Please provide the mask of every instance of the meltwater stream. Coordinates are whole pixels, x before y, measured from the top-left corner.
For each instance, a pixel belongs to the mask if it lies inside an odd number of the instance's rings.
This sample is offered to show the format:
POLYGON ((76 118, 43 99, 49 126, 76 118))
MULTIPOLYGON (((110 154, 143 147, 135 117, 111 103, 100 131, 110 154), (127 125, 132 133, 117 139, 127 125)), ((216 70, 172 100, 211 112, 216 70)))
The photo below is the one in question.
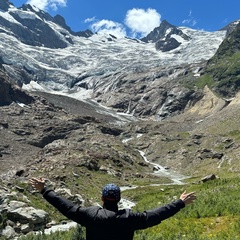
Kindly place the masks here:
MULTIPOLYGON (((172 181, 171 183, 168 183, 168 185, 172 185, 176 184, 177 185, 181 185, 185 184, 182 180, 186 179, 188 177, 183 175, 182 175, 174 171, 167 169, 160 165, 155 163, 150 162, 145 156, 145 153, 142 151, 138 150, 142 157, 143 157, 144 161, 153 166, 156 170, 155 172, 154 170, 154 175, 160 176, 162 177, 166 177, 172 181)), ((161 185, 163 185, 162 183, 161 185)), ((164 185, 166 185, 165 183, 164 185)))

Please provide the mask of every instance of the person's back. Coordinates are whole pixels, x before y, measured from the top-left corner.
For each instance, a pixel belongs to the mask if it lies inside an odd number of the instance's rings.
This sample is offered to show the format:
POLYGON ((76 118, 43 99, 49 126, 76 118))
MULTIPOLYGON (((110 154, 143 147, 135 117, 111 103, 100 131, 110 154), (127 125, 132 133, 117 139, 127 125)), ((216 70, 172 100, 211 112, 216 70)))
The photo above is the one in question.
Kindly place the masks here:
POLYGON ((88 220, 85 221, 85 224, 81 223, 81 225, 86 227, 86 236, 87 240, 125 240, 132 240, 134 233, 134 218, 132 214, 130 209, 126 209, 115 212, 103 208, 97 207, 90 207, 85 209, 86 213, 87 211, 88 220))

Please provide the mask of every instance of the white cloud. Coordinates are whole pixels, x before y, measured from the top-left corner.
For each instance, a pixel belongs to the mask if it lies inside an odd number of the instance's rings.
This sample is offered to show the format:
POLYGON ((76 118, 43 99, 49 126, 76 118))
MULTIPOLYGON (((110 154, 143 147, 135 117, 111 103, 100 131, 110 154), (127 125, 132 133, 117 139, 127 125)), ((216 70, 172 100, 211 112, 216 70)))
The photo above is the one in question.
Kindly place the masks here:
MULTIPOLYGON (((93 32, 111 34, 119 38, 126 37, 127 33, 126 27, 130 28, 130 37, 136 38, 140 38, 145 36, 153 30, 154 28, 159 26, 160 24, 161 15, 155 10, 153 9, 146 9, 148 10, 140 9, 134 9, 136 8, 129 10, 126 15, 125 20, 124 22, 126 26, 124 26, 123 24, 119 23, 109 20, 104 19, 96 22, 91 25, 90 27, 93 32)), ((93 22, 95 21, 95 17, 93 18, 89 18, 84 21, 85 23, 88 22, 93 22)))
POLYGON ((197 23, 197 21, 193 19, 186 19, 181 22, 185 25, 188 25, 192 27, 196 25, 197 23))
POLYGON ((92 31, 95 32, 102 34, 106 33, 107 34, 111 34, 117 37, 118 38, 122 38, 126 36, 126 32, 125 28, 122 24, 108 20, 102 19, 104 20, 101 20, 92 24, 91 27, 92 31))
POLYGON ((94 17, 85 19, 84 22, 85 23, 94 22, 96 20, 95 15, 94 17))
POLYGON ((39 9, 46 10, 49 8, 54 9, 52 10, 57 10, 59 6, 60 7, 66 7, 67 3, 67 0, 28 0, 27 3, 33 6, 35 6, 39 8, 39 9))
POLYGON ((128 10, 127 15, 126 13, 125 23, 127 27, 131 30, 132 37, 138 37, 136 36, 143 37, 147 35, 147 34, 151 32, 154 28, 159 26, 161 22, 161 15, 154 9, 150 9, 150 8, 146 10, 142 9, 138 9, 134 8, 135 9, 128 10))
POLYGON ((188 16, 189 18, 183 20, 182 23, 184 24, 192 27, 196 25, 197 23, 197 22, 192 16, 192 10, 190 10, 188 16))

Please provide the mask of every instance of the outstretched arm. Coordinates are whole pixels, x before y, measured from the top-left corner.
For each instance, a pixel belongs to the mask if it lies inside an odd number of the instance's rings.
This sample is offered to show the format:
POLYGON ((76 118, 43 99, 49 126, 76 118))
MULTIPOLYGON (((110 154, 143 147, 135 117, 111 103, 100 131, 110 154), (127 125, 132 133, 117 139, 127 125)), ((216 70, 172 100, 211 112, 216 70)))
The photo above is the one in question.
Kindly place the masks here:
POLYGON ((195 192, 187 193, 185 190, 181 195, 179 199, 168 204, 164 206, 162 206, 152 210, 148 210, 142 213, 138 213, 134 216, 140 220, 141 221, 136 221, 135 230, 138 229, 142 229, 154 226, 160 223, 164 220, 173 216, 188 204, 193 203, 193 202, 196 198, 195 192))
POLYGON ((72 202, 58 195, 51 189, 45 186, 45 179, 43 178, 31 178, 29 181, 33 188, 39 191, 48 202, 52 205, 59 211, 68 218, 81 224, 82 224, 82 220, 84 215, 84 213, 81 214, 79 213, 84 211, 80 211, 80 207, 72 202))

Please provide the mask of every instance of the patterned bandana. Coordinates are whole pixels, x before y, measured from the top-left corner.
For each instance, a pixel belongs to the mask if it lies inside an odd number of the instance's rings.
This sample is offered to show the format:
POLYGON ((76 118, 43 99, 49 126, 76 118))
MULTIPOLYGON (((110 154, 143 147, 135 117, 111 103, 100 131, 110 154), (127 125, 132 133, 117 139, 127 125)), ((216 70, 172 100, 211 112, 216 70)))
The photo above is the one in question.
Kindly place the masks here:
POLYGON ((120 189, 117 185, 110 183, 112 184, 108 184, 103 187, 102 192, 102 196, 104 200, 110 201, 114 201, 119 202, 121 198, 121 194, 120 189))

